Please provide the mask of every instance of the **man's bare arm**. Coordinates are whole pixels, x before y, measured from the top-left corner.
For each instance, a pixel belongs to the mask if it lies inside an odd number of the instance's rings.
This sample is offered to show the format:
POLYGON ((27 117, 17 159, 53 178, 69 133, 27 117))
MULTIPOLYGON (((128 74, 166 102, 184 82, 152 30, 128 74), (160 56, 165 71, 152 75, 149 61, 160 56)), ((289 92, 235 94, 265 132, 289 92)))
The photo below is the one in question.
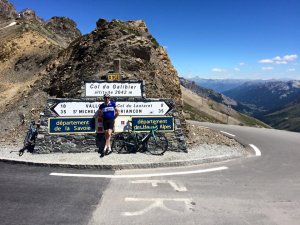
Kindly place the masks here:
POLYGON ((117 108, 115 108, 115 119, 118 115, 119 117, 120 112, 121 111, 117 108))

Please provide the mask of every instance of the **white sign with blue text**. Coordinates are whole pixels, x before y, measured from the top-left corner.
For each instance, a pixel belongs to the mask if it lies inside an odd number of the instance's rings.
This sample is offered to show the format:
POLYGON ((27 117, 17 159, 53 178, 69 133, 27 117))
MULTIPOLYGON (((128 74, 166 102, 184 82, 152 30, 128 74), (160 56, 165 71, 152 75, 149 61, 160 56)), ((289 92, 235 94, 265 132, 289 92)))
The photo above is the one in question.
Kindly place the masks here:
MULTIPOLYGON (((164 115, 168 112, 170 108, 164 101, 155 101, 147 102, 135 101, 137 102, 129 101, 117 101, 116 105, 120 112, 120 116, 143 116, 160 115, 164 115)), ((59 116, 65 117, 92 116, 96 113, 99 107, 102 102, 61 102, 52 106, 51 109, 54 112, 59 116)))

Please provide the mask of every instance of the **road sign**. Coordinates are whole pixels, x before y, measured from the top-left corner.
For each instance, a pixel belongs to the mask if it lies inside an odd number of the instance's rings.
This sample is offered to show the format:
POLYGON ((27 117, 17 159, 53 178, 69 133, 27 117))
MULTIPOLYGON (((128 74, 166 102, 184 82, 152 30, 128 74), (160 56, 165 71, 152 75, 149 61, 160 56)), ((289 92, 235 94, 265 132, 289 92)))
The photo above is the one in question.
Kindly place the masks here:
POLYGON ((160 117, 132 117, 132 129, 135 131, 150 131, 151 129, 155 129, 157 126, 159 131, 172 132, 174 131, 174 117, 162 116, 160 117))
POLYGON ((143 95, 143 82, 141 81, 132 81, 128 82, 124 81, 116 81, 112 82, 106 81, 97 81, 93 82, 85 82, 86 97, 101 97, 106 93, 110 94, 110 96, 115 97, 142 97, 143 95))
MULTIPOLYGON (((165 115, 171 108, 163 101, 150 101, 146 102, 138 101, 133 102, 131 101, 119 101, 115 103, 120 111, 120 115, 125 116, 138 116, 165 115)), ((59 116, 66 117, 94 116, 102 102, 62 102, 52 105, 51 110, 59 116)))
POLYGON ((124 116, 128 115, 135 116, 140 116, 161 115, 165 115, 169 110, 170 109, 168 105, 163 101, 140 102, 127 102, 123 101, 125 102, 116 102, 117 107, 120 111, 120 115, 124 115, 124 116))
POLYGON ((90 116, 94 116, 98 109, 101 103, 102 102, 61 102, 52 106, 50 109, 59 116, 66 117, 77 117, 90 116))
POLYGON ((120 81, 122 78, 121 74, 117 73, 111 73, 107 74, 107 80, 110 81, 120 81))
POLYGON ((94 133, 96 132, 95 123, 95 118, 90 118, 92 117, 86 118, 63 118, 60 117, 56 118, 49 118, 48 123, 49 134, 55 134, 76 133, 94 133))

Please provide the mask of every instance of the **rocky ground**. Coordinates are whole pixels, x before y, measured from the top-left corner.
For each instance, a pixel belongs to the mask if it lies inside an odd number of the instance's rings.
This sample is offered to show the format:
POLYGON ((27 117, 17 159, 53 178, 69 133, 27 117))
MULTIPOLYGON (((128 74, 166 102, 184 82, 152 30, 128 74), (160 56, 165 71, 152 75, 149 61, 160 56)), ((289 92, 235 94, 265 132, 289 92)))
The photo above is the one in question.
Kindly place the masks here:
POLYGON ((228 137, 216 131, 201 126, 196 124, 191 123, 193 122, 189 122, 187 124, 189 132, 190 131, 186 139, 187 144, 190 150, 194 148, 202 144, 212 145, 211 144, 230 146, 235 147, 241 147, 243 146, 234 139, 228 137))
POLYGON ((16 142, 9 145, 9 143, 0 143, 0 160, 19 162, 49 166, 51 164, 59 165, 65 167, 88 168, 102 168, 121 169, 146 168, 172 166, 184 166, 205 163, 209 163, 245 157, 249 156, 250 154, 243 146, 234 140, 227 137, 215 131, 202 127, 198 125, 194 125, 188 122, 188 128, 191 132, 187 138, 188 148, 188 152, 167 151, 161 156, 157 156, 138 152, 134 154, 119 154, 113 153, 100 159, 98 152, 82 153, 64 153, 42 154, 31 154, 26 151, 22 157, 18 157, 18 151, 22 145, 21 142, 16 142))
MULTIPOLYGON (((234 147, 243 148, 243 146, 234 139, 228 137, 216 131, 201 126, 197 124, 193 124, 192 120, 187 122, 187 127, 190 132, 186 138, 186 142, 188 147, 188 149, 192 150, 193 149, 200 145, 216 145, 234 147)), ((18 139, 10 137, 4 138, 0 140, 0 150, 4 147, 21 147, 23 143, 23 138, 22 136, 18 139)))

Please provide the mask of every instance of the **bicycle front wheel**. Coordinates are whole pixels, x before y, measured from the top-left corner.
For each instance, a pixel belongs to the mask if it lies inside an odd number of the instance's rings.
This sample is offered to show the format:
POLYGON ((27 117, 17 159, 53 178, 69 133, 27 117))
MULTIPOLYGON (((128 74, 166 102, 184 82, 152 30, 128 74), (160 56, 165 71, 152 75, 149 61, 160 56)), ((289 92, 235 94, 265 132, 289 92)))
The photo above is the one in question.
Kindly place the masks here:
POLYGON ((118 133, 114 138, 112 144, 112 150, 117 152, 118 153, 128 153, 128 151, 126 143, 130 137, 128 133, 118 133))
POLYGON ((168 146, 168 141, 164 134, 162 133, 157 133, 153 136, 150 136, 150 137, 147 142, 147 150, 153 155, 163 155, 166 150, 167 150, 168 146))
POLYGON ((126 132, 121 132, 123 133, 118 133, 115 137, 112 143, 112 149, 113 151, 117 151, 119 153, 129 153, 133 152, 134 148, 135 148, 134 139, 130 133, 126 132))

